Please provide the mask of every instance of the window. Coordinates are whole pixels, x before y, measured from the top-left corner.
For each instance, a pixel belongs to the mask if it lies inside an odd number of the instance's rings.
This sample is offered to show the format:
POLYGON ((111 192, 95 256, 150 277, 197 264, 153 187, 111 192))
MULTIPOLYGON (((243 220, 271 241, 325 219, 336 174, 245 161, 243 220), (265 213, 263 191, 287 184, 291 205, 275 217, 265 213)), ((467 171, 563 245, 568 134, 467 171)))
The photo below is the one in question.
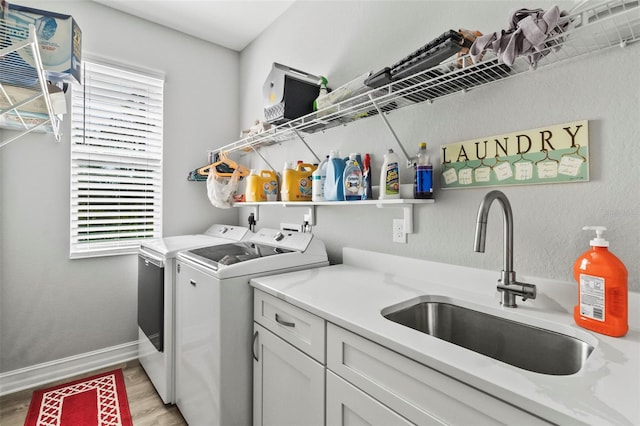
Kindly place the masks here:
POLYGON ((164 79, 108 65, 84 61, 81 85, 73 85, 71 96, 71 179, 70 258, 135 253, 142 239, 161 237, 162 201, 163 88, 164 79))

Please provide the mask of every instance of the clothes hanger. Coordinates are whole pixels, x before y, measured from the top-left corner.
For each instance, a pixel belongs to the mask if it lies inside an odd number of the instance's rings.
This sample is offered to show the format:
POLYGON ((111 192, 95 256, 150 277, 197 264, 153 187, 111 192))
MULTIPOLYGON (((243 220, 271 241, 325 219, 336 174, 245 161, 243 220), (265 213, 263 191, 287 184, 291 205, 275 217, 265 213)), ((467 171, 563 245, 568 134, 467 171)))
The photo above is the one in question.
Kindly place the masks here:
POLYGON ((216 176, 225 177, 231 177, 236 169, 242 178, 249 174, 249 170, 244 166, 228 158, 226 152, 218 153, 218 160, 208 165, 196 169, 196 174, 204 176, 208 176, 212 170, 216 176))
POLYGON ((540 163, 547 161, 551 161, 557 163, 559 163, 559 161, 550 157, 549 156, 549 151, 546 149, 542 149, 541 151, 545 153, 545 157, 535 162, 535 165, 537 165, 540 163))
POLYGON ((581 148, 579 144, 576 144, 576 148, 575 152, 565 153, 567 154, 562 154, 561 158, 562 157, 565 157, 576 156, 581 159, 582 159, 583 163, 587 161, 586 157, 585 157, 579 152, 580 148, 581 148))
POLYGON ((478 168, 483 167, 487 167, 492 168, 497 164, 497 159, 495 159, 496 163, 492 164, 494 165, 490 165, 486 163, 485 162, 485 158, 481 159, 480 163, 478 167, 478 168))
POLYGON ((514 166, 517 163, 531 163, 531 160, 529 160, 525 158, 523 153, 519 153, 520 157, 520 158, 513 162, 514 166))
POLYGON ((510 161, 507 159, 502 160, 498 155, 495 155, 495 160, 496 162, 491 166, 490 166, 492 169, 497 166, 501 163, 509 163, 510 165, 510 161))

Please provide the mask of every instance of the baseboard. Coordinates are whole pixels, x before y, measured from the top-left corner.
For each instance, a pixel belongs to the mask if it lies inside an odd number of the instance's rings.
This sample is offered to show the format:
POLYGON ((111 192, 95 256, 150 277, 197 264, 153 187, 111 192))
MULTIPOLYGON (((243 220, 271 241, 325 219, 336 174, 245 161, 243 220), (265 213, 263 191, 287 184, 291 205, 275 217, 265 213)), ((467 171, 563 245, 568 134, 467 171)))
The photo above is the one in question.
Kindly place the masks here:
POLYGON ((43 385, 124 362, 130 361, 138 357, 138 341, 131 342, 48 362, 0 374, 0 396, 43 385))

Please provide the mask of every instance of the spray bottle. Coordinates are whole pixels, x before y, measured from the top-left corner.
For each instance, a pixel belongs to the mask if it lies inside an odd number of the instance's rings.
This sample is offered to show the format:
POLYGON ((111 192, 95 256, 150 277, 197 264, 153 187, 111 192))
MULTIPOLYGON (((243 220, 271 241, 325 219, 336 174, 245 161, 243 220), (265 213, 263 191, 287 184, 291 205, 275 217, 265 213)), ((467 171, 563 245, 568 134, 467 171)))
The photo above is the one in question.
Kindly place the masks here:
POLYGON ((315 99, 313 103, 313 111, 318 111, 316 110, 320 109, 318 105, 318 99, 328 94, 328 90, 327 86, 328 82, 327 78, 323 76, 320 76, 319 85, 320 85, 319 94, 318 98, 315 99))
POLYGON ((573 268, 575 279, 579 285, 578 303, 574 308, 574 321, 581 327, 603 334, 616 337, 624 336, 628 330, 628 272, 624 264, 612 253, 608 251, 609 242, 602 237, 606 228, 601 226, 585 226, 582 230, 595 230, 596 238, 590 241, 591 249, 581 255, 576 261, 573 268))

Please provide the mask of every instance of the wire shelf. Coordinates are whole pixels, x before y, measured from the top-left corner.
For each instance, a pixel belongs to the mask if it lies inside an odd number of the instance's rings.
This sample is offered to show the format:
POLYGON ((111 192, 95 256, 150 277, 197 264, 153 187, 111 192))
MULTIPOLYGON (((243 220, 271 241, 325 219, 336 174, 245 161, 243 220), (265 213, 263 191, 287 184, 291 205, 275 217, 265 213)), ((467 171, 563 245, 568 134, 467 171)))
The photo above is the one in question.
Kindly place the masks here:
POLYGON ((18 134, 0 142, 1 147, 28 133, 35 131, 42 131, 54 134, 56 141, 60 141, 60 118, 54 114, 40 54, 34 26, 25 27, 16 25, 0 18, 0 127, 13 130, 19 130, 18 134))
POLYGON ((218 152, 251 151, 266 146, 287 141, 362 119, 377 116, 412 105, 426 102, 430 103, 445 97, 465 92, 531 71, 563 63, 617 46, 623 47, 640 39, 640 1, 611 0, 571 12, 568 29, 558 35, 547 39, 543 48, 534 54, 519 56, 511 66, 504 64, 491 52, 486 52, 481 62, 473 64, 469 55, 451 59, 431 68, 380 88, 369 91, 271 129, 265 132, 239 140, 219 148, 218 152))

